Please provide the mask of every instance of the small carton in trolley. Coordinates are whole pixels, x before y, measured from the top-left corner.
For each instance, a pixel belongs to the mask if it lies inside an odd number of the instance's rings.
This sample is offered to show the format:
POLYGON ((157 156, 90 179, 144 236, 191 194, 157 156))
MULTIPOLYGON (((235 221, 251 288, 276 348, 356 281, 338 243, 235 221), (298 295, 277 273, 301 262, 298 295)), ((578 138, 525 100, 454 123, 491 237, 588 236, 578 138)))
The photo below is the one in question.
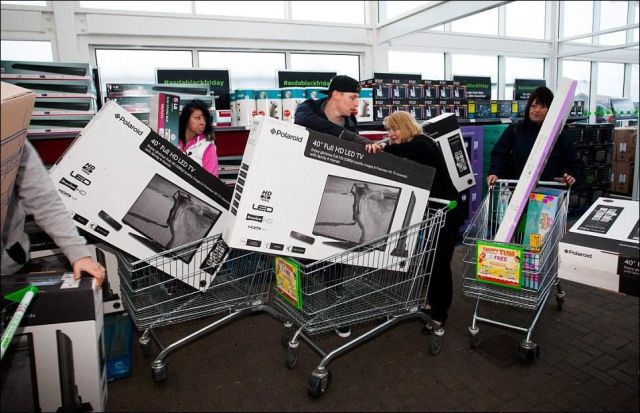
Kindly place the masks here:
MULTIPOLYGON (((307 259, 325 259, 419 222, 423 219, 434 174, 433 168, 385 153, 369 154, 364 151, 365 146, 269 118, 262 118, 251 131, 242 161, 230 209, 232 215, 223 236, 230 247, 307 259)), ((342 257, 341 263, 407 271, 403 261, 412 254, 413 239, 399 237, 396 241, 377 244, 366 253, 356 250, 348 257, 342 257)))
MULTIPOLYGON (((49 173, 61 198, 71 213, 77 227, 136 258, 143 259, 189 244, 164 258, 173 258, 170 275, 198 289, 205 290, 213 279, 218 268, 215 264, 224 259, 229 248, 219 241, 209 252, 199 248, 203 239, 221 234, 228 216, 228 208, 231 190, 174 146, 114 102, 108 102, 85 128, 49 173)), ((166 266, 159 269, 167 272, 166 266)))

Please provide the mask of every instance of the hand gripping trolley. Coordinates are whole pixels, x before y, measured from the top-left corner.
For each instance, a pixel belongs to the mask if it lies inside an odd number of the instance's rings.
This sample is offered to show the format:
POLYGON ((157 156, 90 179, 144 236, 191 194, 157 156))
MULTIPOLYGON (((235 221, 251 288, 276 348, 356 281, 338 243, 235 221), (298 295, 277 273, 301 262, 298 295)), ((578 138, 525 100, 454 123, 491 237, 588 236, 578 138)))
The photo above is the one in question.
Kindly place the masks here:
POLYGON ((434 328, 434 334, 429 336, 428 348, 431 354, 437 354, 442 346, 444 329, 432 322, 431 318, 422 311, 426 297, 424 282, 430 275, 440 230, 444 224, 448 209, 455 207, 455 202, 438 200, 448 205, 441 209, 428 208, 423 221, 320 261, 304 264, 292 260, 299 276, 299 297, 296 305, 280 293, 275 295, 275 304, 290 321, 285 322, 281 342, 286 348, 286 366, 291 369, 297 364, 299 340, 303 341, 322 357, 320 364, 311 373, 308 384, 308 394, 315 398, 323 394, 330 386, 331 376, 327 366, 335 359, 405 320, 417 317, 434 328), (373 328, 333 350, 326 352, 310 339, 311 335, 334 330, 338 326, 351 326, 371 321, 378 322, 373 328), (391 250, 399 246, 405 252, 399 270, 397 261, 392 262, 388 255, 375 262, 369 261, 365 256, 375 249, 391 250), (359 265, 352 265, 356 259, 359 265))
POLYGON ((192 341, 241 317, 263 311, 279 319, 282 317, 267 304, 273 271, 273 258, 259 253, 236 250, 232 250, 224 261, 215 277, 205 291, 200 291, 185 282, 200 279, 204 272, 211 272, 211 267, 201 266, 200 262, 191 262, 188 272, 179 277, 172 276, 176 256, 181 255, 191 256, 197 251, 205 256, 221 241, 220 236, 216 235, 162 253, 144 260, 136 260, 132 257, 118 253, 118 270, 121 280, 121 289, 123 296, 123 304, 131 316, 137 328, 144 332, 139 340, 144 354, 148 356, 150 352, 150 340, 152 336, 161 348, 161 352, 152 363, 152 377, 157 383, 167 379, 166 358, 173 352, 192 341), (228 314, 179 340, 167 346, 163 346, 155 331, 158 327, 227 312, 228 314))
MULTIPOLYGON (((558 244, 566 231, 569 190, 557 191, 562 194, 558 199, 555 215, 546 229, 541 245, 536 242, 527 242, 525 235, 525 220, 520 221, 511 243, 501 243, 492 241, 504 214, 504 210, 518 181, 510 180, 500 180, 489 188, 488 193, 479 209, 473 217, 463 237, 465 247, 463 285, 463 295, 477 299, 471 325, 469 329, 471 347, 476 348, 481 342, 478 323, 486 323, 526 333, 526 337, 521 342, 517 351, 517 357, 526 362, 535 360, 539 354, 539 346, 531 340, 531 336, 552 288, 557 287, 556 299, 558 311, 562 308, 565 294, 560 285, 558 278, 558 244), (515 250, 522 262, 519 281, 508 285, 491 278, 482 278, 481 260, 492 254, 492 250, 504 254, 515 250), (516 325, 481 316, 479 313, 481 301, 507 306, 513 310, 534 311, 528 326, 516 325)), ((542 186, 566 186, 555 182, 538 182, 542 186)), ((491 273, 493 263, 483 267, 491 273)))

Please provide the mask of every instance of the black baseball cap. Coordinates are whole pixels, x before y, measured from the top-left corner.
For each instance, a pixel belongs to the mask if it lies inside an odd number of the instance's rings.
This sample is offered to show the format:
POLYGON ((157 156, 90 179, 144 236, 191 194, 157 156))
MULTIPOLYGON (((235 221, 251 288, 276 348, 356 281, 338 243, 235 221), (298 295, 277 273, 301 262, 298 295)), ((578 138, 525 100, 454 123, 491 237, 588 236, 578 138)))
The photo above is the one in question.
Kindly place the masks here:
POLYGON ((329 87, 327 91, 318 91, 323 94, 330 95, 334 91, 356 93, 360 92, 361 87, 358 81, 348 76, 344 75, 337 75, 332 78, 329 87))

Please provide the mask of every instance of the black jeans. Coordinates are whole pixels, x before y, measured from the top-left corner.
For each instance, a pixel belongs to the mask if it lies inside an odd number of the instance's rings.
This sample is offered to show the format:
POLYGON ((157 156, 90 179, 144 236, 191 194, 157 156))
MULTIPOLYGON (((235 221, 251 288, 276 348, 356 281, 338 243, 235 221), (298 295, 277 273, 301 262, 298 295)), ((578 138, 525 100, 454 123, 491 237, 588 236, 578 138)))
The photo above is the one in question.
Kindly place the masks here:
POLYGON ((435 254, 433 266, 431 274, 427 299, 431 307, 431 315, 434 320, 444 323, 448 317, 448 310, 452 303, 452 279, 451 262, 453 255, 455 246, 458 236, 458 225, 456 220, 451 220, 447 219, 445 226, 441 229, 435 254))

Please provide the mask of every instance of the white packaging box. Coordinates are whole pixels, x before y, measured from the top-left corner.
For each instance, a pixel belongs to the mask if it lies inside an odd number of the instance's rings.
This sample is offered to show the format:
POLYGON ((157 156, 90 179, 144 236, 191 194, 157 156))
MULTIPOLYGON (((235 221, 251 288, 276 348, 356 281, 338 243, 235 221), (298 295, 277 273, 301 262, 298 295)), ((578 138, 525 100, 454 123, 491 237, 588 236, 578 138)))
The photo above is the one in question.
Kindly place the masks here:
POLYGON ((207 251, 200 247, 203 239, 222 233, 229 215, 228 209, 231 192, 227 186, 114 102, 109 101, 85 128, 50 172, 53 183, 77 226, 109 244, 130 254, 139 259, 147 259, 165 250, 190 245, 176 253, 151 262, 170 275, 198 289, 205 290, 216 275, 217 266, 198 272, 205 262, 214 264, 226 255, 225 244, 217 241, 213 248, 207 251))
POLYGON ((476 184, 473 170, 469 158, 455 114, 450 113, 446 113, 426 121, 423 125, 425 134, 433 139, 439 145, 445 160, 449 174, 454 185, 460 193, 476 184))
POLYGON ((614 199, 601 197, 597 199, 585 214, 576 222, 559 243, 559 262, 558 277, 596 287, 632 295, 639 296, 640 261, 639 256, 639 205, 637 201, 614 199))
POLYGON ((372 252, 352 252, 350 256, 332 257, 349 249, 381 237, 421 221, 424 215, 435 169, 385 153, 369 154, 364 151, 364 146, 269 118, 262 118, 251 131, 242 161, 230 211, 232 215, 223 236, 230 247, 308 259, 327 259, 360 266, 406 270, 405 258, 412 255, 415 238, 407 237, 398 242, 385 242, 372 252))
POLYGON ((237 111, 235 99, 235 92, 230 92, 229 96, 230 100, 231 120, 231 125, 232 127, 237 126, 237 111))
POLYGON ((290 88, 282 88, 282 95, 283 115, 282 120, 288 123, 294 123, 295 118, 294 118, 296 110, 298 105, 306 100, 306 93, 305 88, 299 87, 292 87, 290 88))
POLYGON ((359 104, 358 113, 356 117, 358 122, 372 122, 374 118, 373 115, 373 88, 361 88, 359 96, 359 104))
POLYGON ((305 95, 307 99, 319 100, 325 97, 327 97, 326 92, 327 92, 327 88, 310 87, 305 87, 305 95))
POLYGON ((257 113, 256 109, 255 90, 236 90, 235 92, 236 122, 237 120, 236 126, 252 127, 253 121, 257 113))
POLYGON ((256 90, 255 94, 256 98, 256 116, 266 116, 277 119, 282 119, 282 108, 281 89, 264 89, 262 90, 256 90))

